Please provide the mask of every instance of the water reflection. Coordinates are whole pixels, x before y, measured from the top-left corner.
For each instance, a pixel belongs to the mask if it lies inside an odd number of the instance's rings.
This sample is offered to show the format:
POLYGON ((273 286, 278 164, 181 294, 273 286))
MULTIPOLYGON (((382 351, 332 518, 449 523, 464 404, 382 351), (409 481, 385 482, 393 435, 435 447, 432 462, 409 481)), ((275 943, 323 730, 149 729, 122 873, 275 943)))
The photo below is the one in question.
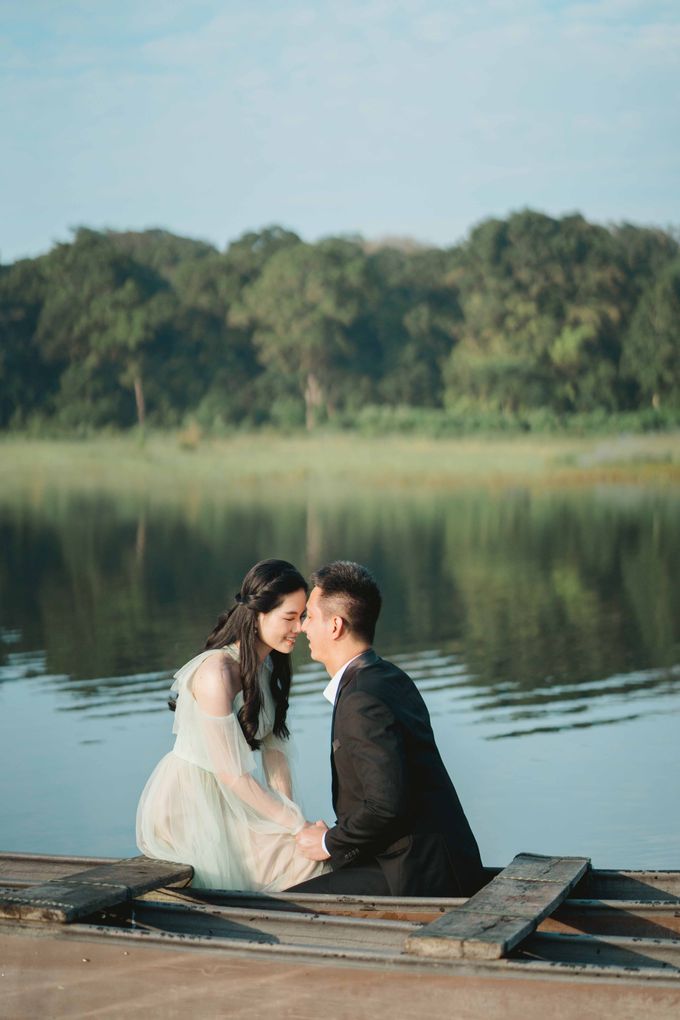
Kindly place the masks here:
MULTIPOLYGON (((458 724, 484 727, 484 739, 493 740, 605 725, 642 718, 659 712, 659 698, 680 693, 680 667, 636 671, 582 684, 554 684, 530 690, 515 684, 499 684, 490 689, 481 688, 459 657, 434 650, 406 655, 395 654, 390 657, 411 675, 424 695, 433 715, 454 711, 458 724)), ((166 703, 171 676, 166 670, 91 679, 47 672, 45 652, 35 653, 10 653, 0 671, 0 682, 33 680, 62 696, 55 713, 77 713, 94 721, 143 714, 159 715, 166 703)), ((313 664, 298 668, 292 693, 293 710, 297 701, 312 698, 320 707, 322 692, 328 679, 324 670, 313 664)))
MULTIPOLYGON (((0 681, 34 676, 71 699, 61 710, 112 715, 155 711, 164 699, 171 672, 201 646, 213 620, 252 562, 269 554, 289 558, 307 572, 324 560, 342 556, 366 562, 380 579, 386 599, 377 642, 382 652, 404 662, 426 690, 455 692, 470 700, 475 717, 499 723, 497 737, 530 732, 532 727, 574 727, 593 724, 583 716, 603 702, 642 707, 645 697, 677 688, 680 657, 680 504, 676 495, 611 490, 576 494, 414 494, 408 498, 374 493, 330 494, 273 502, 267 499, 166 505, 65 497, 0 507, 0 539, 5 552, 0 569, 0 681)), ((296 698, 317 692, 323 677, 299 652, 296 698)))
MULTIPOLYGON (((334 557, 349 557, 369 564, 379 578, 386 598, 376 646, 411 672, 428 702, 443 759, 454 776, 487 863, 501 864, 518 851, 591 855, 599 866, 677 867, 680 821, 669 805, 677 802, 680 687, 680 497, 667 493, 607 489, 598 492, 485 494, 432 492, 301 492, 296 498, 254 498, 230 493, 220 505, 193 494, 172 504, 53 495, 0 506, 0 741, 8 766, 0 771, 0 804, 4 848, 53 853, 133 854, 136 801, 150 770, 171 745, 171 716, 165 704, 172 672, 202 646, 211 625, 253 561, 273 554, 293 561, 305 572, 334 557)), ((299 792, 311 818, 330 816, 328 749, 330 709, 320 694, 326 681, 322 668, 309 661, 302 644, 297 652, 290 725, 299 747, 299 792)))

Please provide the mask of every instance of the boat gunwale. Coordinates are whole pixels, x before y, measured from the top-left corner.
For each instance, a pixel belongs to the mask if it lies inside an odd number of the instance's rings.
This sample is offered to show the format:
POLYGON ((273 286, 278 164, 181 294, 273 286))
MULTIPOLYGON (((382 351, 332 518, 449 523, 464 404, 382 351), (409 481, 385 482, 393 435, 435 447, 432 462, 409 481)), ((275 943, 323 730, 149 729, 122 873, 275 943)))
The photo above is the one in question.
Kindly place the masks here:
POLYGON ((66 926, 59 924, 38 924, 29 921, 9 922, 0 920, 0 936, 7 934, 28 937, 68 939, 83 941, 129 942, 135 945, 161 945, 171 950, 211 951, 228 951, 230 956, 269 957, 281 961, 305 961, 343 966, 358 966, 369 969, 379 966, 400 971, 506 978, 531 978, 584 983, 642 984, 677 990, 680 979, 680 971, 665 965, 637 967, 515 957, 511 956, 495 960, 433 960, 408 954, 369 949, 331 948, 270 943, 208 935, 187 935, 179 933, 120 929, 105 925, 75 922, 66 926))
MULTIPOLYGON (((428 922, 421 915, 440 916, 465 905, 467 898, 359 896, 286 892, 269 894, 250 891, 195 889, 183 882, 138 894, 119 908, 107 908, 66 926, 42 921, 2 920, 0 934, 119 940, 171 946, 228 950, 230 954, 270 954, 276 958, 304 959, 346 963, 456 973, 502 974, 515 972, 522 975, 557 974, 562 978, 631 979, 637 982, 663 982, 675 988, 680 977, 680 967, 673 961, 655 960, 653 954, 639 965, 541 957, 541 946, 584 946, 587 953, 594 947, 611 945, 613 954, 630 951, 632 955, 644 955, 645 947, 666 950, 680 957, 680 938, 580 931, 535 931, 526 947, 501 960, 451 960, 419 958, 389 945, 358 945, 307 944, 296 935, 283 936, 284 941, 202 933, 200 923, 212 917, 286 926, 313 923, 317 931, 333 926, 343 931, 404 933, 405 937, 428 922), (126 912, 149 910, 177 916, 182 913, 200 918, 199 931, 165 931, 160 928, 126 928, 126 912), (116 926, 106 923, 107 915, 120 921, 116 926), (421 917, 380 916, 412 913, 421 917)), ((665 889, 654 890, 650 883, 656 880, 671 886, 680 880, 680 870, 663 869, 649 870, 592 869, 558 908, 585 912, 642 913, 680 917, 680 895, 665 889), (578 896, 602 876, 606 884, 629 881, 659 893, 656 899, 634 899, 578 896)), ((0 852, 0 891, 30 887, 37 879, 30 876, 31 865, 60 868, 96 867, 119 861, 115 858, 6 852, 0 852), (11 876, 11 862, 24 867, 25 878, 11 876), (2 864, 9 865, 10 875, 2 876, 2 864)), ((279 937, 275 931, 267 933, 275 939, 279 937)))
MULTIPOLYGON (((189 885, 184 887, 204 898, 225 896, 246 897, 270 896, 282 899, 294 898, 303 902, 307 899, 322 903, 350 905, 369 902, 380 907, 388 907, 396 902, 406 903, 410 906, 446 910, 465 903, 468 898, 454 897, 405 897, 362 895, 298 893, 287 891, 277 893, 262 893, 254 891, 195 888, 189 885)), ((653 899, 625 900, 625 902, 656 903, 677 903, 680 909, 680 869, 608 869, 590 868, 588 872, 575 886, 572 895, 566 902, 584 902, 605 901, 605 897, 579 896, 579 890, 610 880, 623 883, 629 881, 643 884, 647 881, 677 882, 679 891, 653 899)), ((121 858, 60 854, 51 854, 15 851, 0 851, 0 869, 3 863, 12 862, 72 866, 88 865, 92 867, 117 863, 121 858)), ((32 883, 30 879, 4 882, 0 870, 0 884, 21 887, 32 883)), ((490 880, 500 874, 503 868, 485 867, 484 870, 490 880)), ((606 902, 624 902, 621 897, 606 896, 606 902)))

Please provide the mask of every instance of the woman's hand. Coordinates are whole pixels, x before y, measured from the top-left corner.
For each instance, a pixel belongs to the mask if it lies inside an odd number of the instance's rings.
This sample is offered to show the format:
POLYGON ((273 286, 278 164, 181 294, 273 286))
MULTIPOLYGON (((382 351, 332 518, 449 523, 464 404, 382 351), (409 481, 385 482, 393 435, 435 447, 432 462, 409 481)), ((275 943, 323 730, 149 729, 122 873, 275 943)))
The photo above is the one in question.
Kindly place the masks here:
POLYGON ((322 820, 317 820, 314 824, 308 823, 297 833, 296 838, 297 847, 300 853, 309 860, 316 861, 321 861, 326 860, 331 856, 324 847, 323 838, 328 828, 327 824, 322 820))

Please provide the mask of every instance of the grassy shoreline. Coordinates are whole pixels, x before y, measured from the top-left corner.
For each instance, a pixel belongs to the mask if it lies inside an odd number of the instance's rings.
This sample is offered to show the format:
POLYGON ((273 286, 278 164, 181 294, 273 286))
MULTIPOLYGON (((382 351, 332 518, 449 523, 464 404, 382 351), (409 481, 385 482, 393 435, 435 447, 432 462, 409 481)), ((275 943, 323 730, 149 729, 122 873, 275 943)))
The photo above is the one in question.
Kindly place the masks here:
POLYGON ((291 436, 261 433, 236 435, 232 438, 197 438, 188 444, 186 434, 151 434, 142 442, 133 435, 104 436, 82 440, 47 440, 10 436, 0 439, 0 497, 33 490, 101 491, 122 494, 135 492, 164 495, 189 489, 219 495, 236 483, 242 488, 271 486, 293 490, 323 485, 370 486, 390 488, 437 487, 574 486, 614 483, 680 485, 680 432, 611 436, 537 436, 440 439, 395 436, 371 438, 342 434, 291 436))

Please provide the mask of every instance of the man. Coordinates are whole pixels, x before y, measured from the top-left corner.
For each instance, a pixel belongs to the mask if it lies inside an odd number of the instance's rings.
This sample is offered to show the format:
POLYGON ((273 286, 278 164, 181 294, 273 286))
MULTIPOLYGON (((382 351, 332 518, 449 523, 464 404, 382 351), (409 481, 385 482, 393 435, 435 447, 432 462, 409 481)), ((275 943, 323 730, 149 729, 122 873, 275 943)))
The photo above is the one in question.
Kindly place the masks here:
POLYGON ((411 677, 392 664, 380 658, 371 647, 381 604, 380 590, 369 571, 354 562, 336 561, 316 572, 302 629, 309 641, 311 658, 323 663, 332 679, 323 693, 334 705, 331 739, 332 792, 337 821, 330 829, 322 822, 307 826, 296 836, 301 853, 313 860, 329 860, 332 871, 294 887, 299 891, 354 894, 433 896, 470 896, 485 882, 478 847, 453 786, 437 750, 427 709, 411 677))

